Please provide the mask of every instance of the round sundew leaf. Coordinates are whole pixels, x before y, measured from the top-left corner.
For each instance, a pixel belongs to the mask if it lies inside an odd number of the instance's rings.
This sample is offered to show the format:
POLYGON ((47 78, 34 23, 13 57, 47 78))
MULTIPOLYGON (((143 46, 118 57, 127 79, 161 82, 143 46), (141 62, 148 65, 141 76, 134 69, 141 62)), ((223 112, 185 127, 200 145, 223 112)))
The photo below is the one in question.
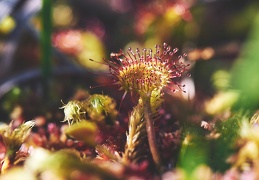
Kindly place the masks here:
POLYGON ((88 144, 90 145, 94 145, 95 143, 95 139, 97 135, 98 129, 97 125, 95 123, 84 120, 81 121, 70 126, 65 130, 66 134, 71 137, 76 139, 77 140, 83 141, 88 144))

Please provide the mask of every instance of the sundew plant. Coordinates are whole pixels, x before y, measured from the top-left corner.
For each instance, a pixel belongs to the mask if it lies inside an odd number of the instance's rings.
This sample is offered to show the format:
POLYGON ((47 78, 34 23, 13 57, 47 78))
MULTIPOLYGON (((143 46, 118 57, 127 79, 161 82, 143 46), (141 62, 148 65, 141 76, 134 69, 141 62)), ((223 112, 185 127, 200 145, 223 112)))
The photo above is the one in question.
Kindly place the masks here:
MULTIPOLYGON (((165 43, 161 46, 156 44, 154 54, 152 54, 152 49, 145 49, 141 50, 137 49, 134 53, 130 47, 126 54, 121 50, 119 53, 111 53, 111 59, 106 59, 104 60, 109 69, 110 74, 116 79, 114 85, 118 85, 120 90, 125 90, 122 100, 123 100, 128 92, 132 95, 134 93, 139 96, 138 104, 134 107, 129 119, 129 128, 127 131, 127 138, 124 152, 121 158, 123 163, 128 164, 132 162, 137 162, 145 159, 143 156, 143 148, 139 146, 146 144, 149 150, 145 152, 150 153, 158 171, 160 171, 162 167, 160 155, 158 150, 155 129, 154 125, 155 121, 159 119, 159 113, 158 113, 163 101, 163 89, 168 88, 173 92, 177 90, 183 91, 184 85, 181 85, 174 80, 175 78, 179 78, 187 74, 189 64, 185 63, 184 59, 187 55, 186 54, 177 56, 178 48, 173 49, 165 43), (173 83, 176 86, 168 86, 173 83)), ((96 117, 90 116, 95 112, 100 115, 104 113, 107 117, 111 114, 117 115, 115 108, 113 100, 107 96, 99 95, 90 95, 90 97, 83 101, 71 101, 67 104, 63 106, 65 115, 65 121, 68 121, 69 125, 86 119, 86 116, 96 121, 101 121, 96 117)))
MULTIPOLYGON (((165 42, 162 47, 158 45, 155 46, 154 54, 152 54, 152 49, 145 49, 142 50, 136 49, 135 53, 130 47, 126 54, 121 51, 118 53, 112 53, 111 60, 105 60, 109 67, 110 72, 115 78, 121 89, 125 91, 125 95, 129 92, 138 94, 140 98, 137 105, 134 110, 141 114, 133 114, 129 125, 132 129, 136 129, 138 127, 134 127, 142 121, 146 124, 146 130, 149 146, 153 159, 157 166, 160 166, 160 156, 157 147, 154 125, 154 117, 156 117, 163 98, 162 95, 162 90, 167 87, 168 89, 168 84, 173 83, 173 79, 181 76, 187 71, 188 63, 187 65, 182 62, 183 56, 179 56, 174 59, 175 53, 179 50, 176 48, 172 50, 165 42)), ((176 83, 178 89, 182 90, 182 86, 176 83)), ((130 136, 126 140, 131 141, 134 139, 130 136)), ((134 134, 133 137, 137 138, 134 134)), ((135 151, 133 148, 131 151, 135 151)))
POLYGON ((32 180, 133 180, 194 180, 259 179, 259 128, 259 78, 258 73, 259 61, 259 27, 258 0, 199 1, 191 0, 112 0, 108 1, 48 0, 0 0, 0 179, 7 180, 25 179, 32 180))

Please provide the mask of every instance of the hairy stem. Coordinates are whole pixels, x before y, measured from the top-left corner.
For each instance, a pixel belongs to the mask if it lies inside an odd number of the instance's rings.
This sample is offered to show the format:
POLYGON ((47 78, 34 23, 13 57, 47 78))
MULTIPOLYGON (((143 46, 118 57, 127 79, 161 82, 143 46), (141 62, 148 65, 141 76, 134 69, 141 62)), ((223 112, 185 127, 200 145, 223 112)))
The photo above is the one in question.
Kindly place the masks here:
POLYGON ((159 169, 161 164, 160 155, 159 155, 157 146, 155 133, 154 126, 154 121, 152 117, 152 111, 150 101, 151 96, 149 94, 147 97, 143 98, 144 117, 146 122, 146 128, 148 140, 150 151, 153 159, 158 169, 159 169))

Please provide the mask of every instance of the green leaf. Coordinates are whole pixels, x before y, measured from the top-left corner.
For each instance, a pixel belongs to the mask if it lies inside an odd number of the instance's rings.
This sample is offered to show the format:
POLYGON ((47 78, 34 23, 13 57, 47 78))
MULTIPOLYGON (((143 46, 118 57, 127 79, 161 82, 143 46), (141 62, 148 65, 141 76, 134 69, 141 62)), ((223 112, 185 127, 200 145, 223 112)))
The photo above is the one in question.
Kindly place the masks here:
POLYGON ((234 88, 239 90, 241 91, 241 95, 238 102, 236 103, 236 107, 241 108, 250 109, 252 110, 258 107, 259 103, 259 92, 258 94, 259 86, 259 78, 258 74, 259 66, 259 53, 258 49, 259 45, 259 13, 258 13, 254 20, 253 26, 252 26, 249 38, 245 44, 240 56, 237 61, 233 67, 231 74, 232 78, 232 84, 234 88))

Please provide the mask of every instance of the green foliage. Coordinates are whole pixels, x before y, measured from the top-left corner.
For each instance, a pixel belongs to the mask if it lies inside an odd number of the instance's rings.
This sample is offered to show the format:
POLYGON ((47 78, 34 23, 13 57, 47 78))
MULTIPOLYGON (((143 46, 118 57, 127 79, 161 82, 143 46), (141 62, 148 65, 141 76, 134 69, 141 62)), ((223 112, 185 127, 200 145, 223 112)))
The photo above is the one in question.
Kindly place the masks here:
POLYGON ((200 165, 205 164, 207 164, 208 159, 208 151, 209 145, 208 147, 208 142, 205 137, 205 131, 197 125, 189 123, 190 124, 185 124, 182 131, 183 138, 181 147, 179 155, 179 159, 177 163, 177 167, 183 169, 189 176, 193 171, 194 169, 200 165))
POLYGON ((225 121, 218 120, 215 125, 214 130, 209 134, 199 127, 195 126, 187 126, 185 129, 183 134, 185 137, 183 141, 179 157, 178 167, 184 169, 185 172, 190 175, 194 170, 196 168, 201 165, 208 165, 213 171, 220 172, 224 172, 230 168, 231 164, 226 160, 236 152, 235 148, 237 140, 240 136, 241 122, 245 119, 247 119, 246 115, 240 115, 243 113, 239 113, 239 115, 234 116, 224 120, 225 121))
POLYGON ((177 166, 179 168, 183 169, 186 173, 190 175, 196 167, 203 164, 207 164, 208 158, 208 147, 209 149, 208 142, 206 142, 206 140, 201 138, 197 136, 195 137, 191 137, 190 135, 188 136, 187 136, 183 142, 180 152, 179 156, 179 160, 177 166), (187 139, 190 138, 189 140, 187 139))
POLYGON ((241 122, 245 117, 245 116, 236 115, 236 116, 230 118, 223 121, 219 120, 216 122, 215 127, 215 131, 221 135, 217 138, 210 141, 210 153, 209 164, 211 168, 215 171, 219 171, 223 172, 230 168, 230 164, 226 161, 235 151, 235 147, 237 140, 240 137, 239 130, 240 132, 241 122))
POLYGON ((231 73, 232 77, 231 81, 234 87, 235 88, 241 91, 241 95, 238 102, 236 103, 236 107, 239 108, 243 108, 248 109, 252 111, 259 107, 259 95, 258 91, 259 87, 259 78, 258 74, 259 60, 259 54, 258 50, 259 44, 259 14, 258 12, 254 19, 252 28, 250 34, 249 38, 245 44, 240 56, 236 63, 234 65, 231 73))

